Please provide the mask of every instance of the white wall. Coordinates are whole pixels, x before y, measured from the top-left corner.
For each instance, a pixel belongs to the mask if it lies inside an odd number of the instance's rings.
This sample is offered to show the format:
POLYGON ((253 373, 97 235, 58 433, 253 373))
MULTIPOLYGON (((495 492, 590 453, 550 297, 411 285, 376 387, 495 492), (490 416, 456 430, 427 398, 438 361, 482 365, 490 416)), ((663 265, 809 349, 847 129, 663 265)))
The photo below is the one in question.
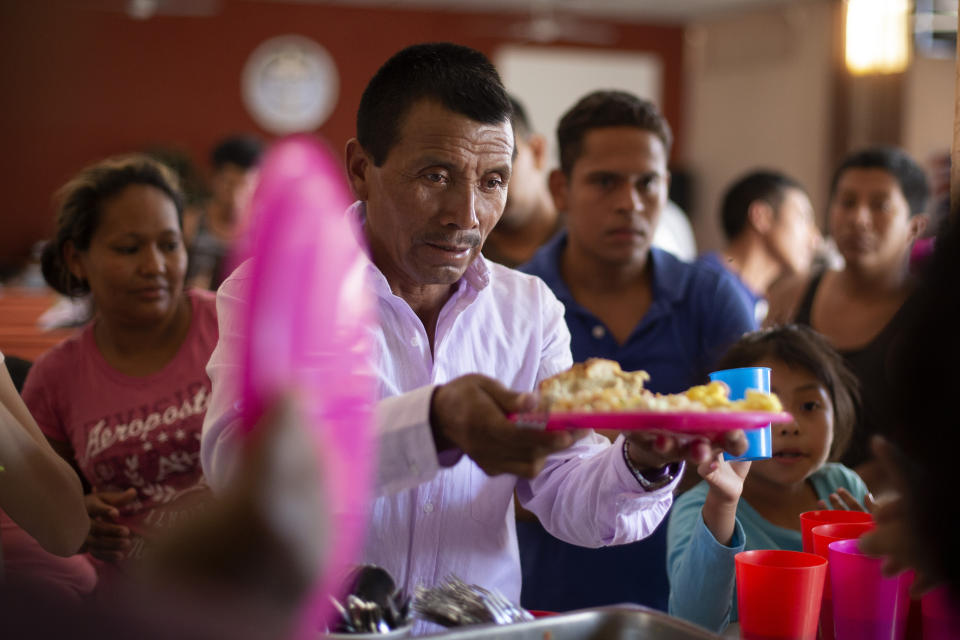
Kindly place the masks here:
POLYGON ((752 168, 767 167, 784 171, 806 185, 821 218, 830 169, 824 164, 829 155, 830 115, 831 9, 829 0, 818 0, 778 8, 753 10, 732 16, 692 23, 688 28, 686 106, 687 137, 683 155, 686 165, 695 173, 695 206, 691 213, 701 252, 723 244, 718 218, 719 201, 728 183, 752 168))
POLYGON ((533 130, 544 135, 549 143, 552 166, 560 166, 556 148, 556 128, 561 116, 581 98, 594 90, 607 89, 620 89, 649 100, 658 106, 662 105, 663 81, 663 65, 658 55, 626 51, 591 51, 578 48, 548 47, 529 45, 509 45, 501 48, 493 58, 506 87, 523 105, 527 112, 533 130))
POLYGON ((955 79, 955 61, 950 59, 915 58, 906 76, 905 92, 903 138, 903 147, 925 165, 932 154, 949 152, 953 134, 955 79))
MULTIPOLYGON (((762 165, 780 169, 806 184, 823 227, 828 186, 832 169, 829 165, 832 115, 831 60, 832 22, 830 0, 812 0, 778 8, 755 9, 713 20, 692 22, 688 30, 685 102, 688 131, 684 153, 685 163, 696 173, 695 209, 691 212, 701 251, 723 245, 717 211, 725 186, 743 172, 762 165)), ((926 167, 932 156, 949 150, 953 132, 956 69, 954 59, 913 58, 903 86, 902 146, 926 167)))

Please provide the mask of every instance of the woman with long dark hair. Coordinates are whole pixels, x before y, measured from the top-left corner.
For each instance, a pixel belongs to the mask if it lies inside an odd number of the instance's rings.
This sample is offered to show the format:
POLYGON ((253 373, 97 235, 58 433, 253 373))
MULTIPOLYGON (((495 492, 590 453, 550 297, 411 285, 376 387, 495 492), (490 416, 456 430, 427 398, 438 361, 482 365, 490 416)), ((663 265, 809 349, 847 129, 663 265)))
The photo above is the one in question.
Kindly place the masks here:
POLYGON ((929 197, 929 189, 923 169, 904 151, 890 147, 878 147, 850 154, 838 167, 831 182, 829 209, 830 232, 844 261, 843 269, 817 272, 809 280, 784 288, 781 296, 771 296, 772 322, 788 320, 808 325, 826 337, 841 354, 860 381, 862 403, 849 448, 840 461, 855 469, 874 493, 886 487, 886 478, 870 458, 869 441, 871 435, 889 431, 890 348, 904 324, 906 311, 905 303, 915 290, 915 280, 909 269, 909 258, 912 245, 925 229, 927 219, 924 213, 929 197))
POLYGON ((56 234, 44 252, 42 265, 46 281, 58 291, 70 296, 91 294, 95 311, 92 321, 77 335, 42 355, 30 370, 24 389, 23 398, 55 450, 77 467, 90 490, 85 499, 92 526, 85 546, 100 561, 99 569, 137 559, 154 532, 183 519, 207 493, 199 462, 200 432, 211 386, 204 367, 216 344, 218 335, 213 294, 183 288, 187 258, 182 238, 182 196, 172 171, 144 155, 111 158, 83 170, 62 189, 56 234))

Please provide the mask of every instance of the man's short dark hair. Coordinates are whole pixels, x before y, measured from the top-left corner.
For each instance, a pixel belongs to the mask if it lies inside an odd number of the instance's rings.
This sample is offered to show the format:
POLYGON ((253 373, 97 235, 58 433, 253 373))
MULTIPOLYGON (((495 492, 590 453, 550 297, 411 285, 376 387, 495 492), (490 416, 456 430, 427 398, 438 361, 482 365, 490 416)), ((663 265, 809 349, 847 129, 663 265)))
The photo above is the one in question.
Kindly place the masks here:
POLYGON ((569 176, 576 161, 582 153, 584 137, 591 130, 601 128, 626 126, 638 128, 650 132, 660 139, 668 156, 672 143, 672 134, 668 123, 653 103, 623 91, 605 90, 591 93, 581 99, 569 110, 563 116, 557 128, 557 136, 560 153, 560 164, 563 172, 569 176))
POLYGON ((795 180, 780 172, 769 170, 755 170, 741 177, 729 187, 722 200, 721 219, 723 230, 727 239, 732 240, 747 228, 749 206, 754 202, 760 200, 766 202, 776 213, 782 204, 788 189, 796 189, 804 193, 803 187, 795 180))
POLYGON ((909 206, 911 216, 925 212, 930 196, 930 191, 925 172, 910 155, 901 149, 889 146, 879 146, 855 152, 847 156, 833 174, 830 189, 831 202, 842 174, 849 169, 881 169, 887 171, 896 179, 909 206))
POLYGON ((228 137, 218 142, 211 151, 210 160, 213 170, 219 170, 228 165, 234 165, 244 170, 250 170, 258 164, 264 149, 264 142, 256 136, 246 134, 228 137))
POLYGON ((526 109, 524 107, 515 96, 511 95, 509 97, 512 109, 511 120, 515 137, 526 140, 532 134, 532 129, 526 109))
POLYGON ((395 54, 377 71, 363 92, 357 115, 357 137, 360 144, 378 166, 382 165, 390 151, 397 142, 401 122, 415 102, 425 99, 435 100, 449 110, 483 124, 494 124, 508 121, 512 111, 510 101, 495 67, 483 53, 467 47, 450 43, 428 43, 410 46, 395 54))

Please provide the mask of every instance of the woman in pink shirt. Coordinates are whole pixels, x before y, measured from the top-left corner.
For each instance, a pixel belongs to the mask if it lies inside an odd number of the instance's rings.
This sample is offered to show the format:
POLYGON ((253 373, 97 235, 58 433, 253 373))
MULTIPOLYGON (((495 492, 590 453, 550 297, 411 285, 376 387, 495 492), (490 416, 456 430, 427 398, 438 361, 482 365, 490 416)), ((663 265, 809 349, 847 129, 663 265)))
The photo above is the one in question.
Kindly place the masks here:
POLYGON ((91 293, 96 314, 84 331, 41 356, 31 369, 23 391, 24 400, 55 450, 76 466, 89 489, 85 502, 92 523, 85 547, 98 560, 99 574, 109 565, 121 566, 140 557, 152 535, 202 508, 207 491, 199 463, 200 432, 211 386, 204 369, 218 338, 213 293, 183 289, 187 258, 181 235, 182 196, 174 176, 166 167, 142 155, 108 159, 84 170, 62 189, 56 236, 44 251, 42 267, 47 282, 69 297, 91 293))

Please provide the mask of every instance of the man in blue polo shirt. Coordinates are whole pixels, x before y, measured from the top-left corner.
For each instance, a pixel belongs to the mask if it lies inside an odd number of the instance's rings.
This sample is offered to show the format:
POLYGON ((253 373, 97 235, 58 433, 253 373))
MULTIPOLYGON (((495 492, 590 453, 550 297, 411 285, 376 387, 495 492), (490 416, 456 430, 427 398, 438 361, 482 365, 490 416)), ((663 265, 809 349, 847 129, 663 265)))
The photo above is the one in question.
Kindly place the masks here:
MULTIPOLYGON (((574 361, 600 356, 618 361, 625 370, 645 369, 651 377, 648 387, 662 393, 678 392, 703 381, 716 359, 744 333, 755 328, 753 314, 737 290, 733 275, 722 269, 686 263, 650 245, 667 197, 670 176, 666 166, 672 141, 669 126, 653 104, 622 91, 600 91, 585 96, 563 116, 557 130, 561 167, 550 174, 550 188, 558 210, 566 213, 566 229, 543 247, 521 270, 541 277, 565 306, 565 318, 571 332, 574 361)), ((634 601, 666 611, 669 588, 666 573, 665 526, 641 542, 617 548, 581 549, 553 539, 536 523, 519 522, 518 527, 523 568, 523 605, 534 609, 562 610, 634 601)))
POLYGON ((804 274, 808 271, 821 238, 809 198, 799 182, 779 172, 768 170, 755 170, 737 179, 728 189, 723 199, 720 214, 723 230, 728 242, 724 251, 705 253, 698 261, 715 267, 728 270, 737 276, 736 281, 739 290, 753 311, 756 322, 761 325, 766 318, 769 307, 766 297, 769 289, 779 278, 788 275, 804 274))

